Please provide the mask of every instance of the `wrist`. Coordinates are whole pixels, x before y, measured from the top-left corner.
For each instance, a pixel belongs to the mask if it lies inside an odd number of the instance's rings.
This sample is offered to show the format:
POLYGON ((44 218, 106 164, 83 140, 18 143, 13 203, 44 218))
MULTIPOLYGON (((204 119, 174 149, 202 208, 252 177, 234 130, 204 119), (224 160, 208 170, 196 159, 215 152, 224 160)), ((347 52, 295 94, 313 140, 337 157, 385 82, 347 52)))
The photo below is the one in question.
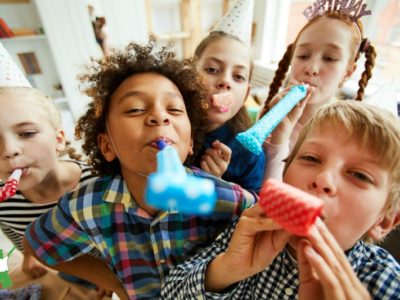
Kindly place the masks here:
POLYGON ((206 269, 205 276, 205 290, 208 292, 220 292, 226 289, 241 280, 246 278, 246 276, 241 276, 240 269, 231 267, 230 263, 226 260, 226 253, 221 253, 208 264, 206 269))

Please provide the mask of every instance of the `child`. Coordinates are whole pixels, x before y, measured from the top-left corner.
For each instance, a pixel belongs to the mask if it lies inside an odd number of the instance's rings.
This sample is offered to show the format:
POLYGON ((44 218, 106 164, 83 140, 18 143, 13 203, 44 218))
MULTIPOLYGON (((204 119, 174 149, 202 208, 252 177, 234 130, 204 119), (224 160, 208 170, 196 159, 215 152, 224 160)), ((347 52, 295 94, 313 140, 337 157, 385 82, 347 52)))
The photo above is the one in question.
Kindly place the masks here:
MULTIPOLYGON (((61 126, 61 121, 57 110, 49 99, 33 88, 11 86, 13 87, 0 87, 0 141, 1 158, 0 163, 0 178, 5 181, 14 169, 19 168, 23 170, 17 193, 9 199, 0 203, 0 227, 6 236, 23 252, 22 240, 26 227, 35 219, 55 206, 59 198, 90 177, 90 169, 75 159, 79 158, 71 152, 71 160, 60 159, 61 155, 65 153, 66 142, 61 126)), ((35 262, 34 258, 24 255, 23 270, 34 277, 42 275, 45 269, 35 262)))
POLYGON ((205 114, 202 108, 203 88, 195 70, 189 63, 175 60, 173 53, 164 48, 158 50, 153 42, 144 47, 131 43, 124 52, 111 55, 96 61, 88 73, 81 77, 87 88, 86 93, 93 98, 88 111, 79 121, 76 129, 79 138, 82 134, 85 140, 83 147, 99 177, 63 198, 55 209, 32 224, 26 233, 28 248, 45 263, 50 264, 55 268, 71 272, 103 287, 116 292, 120 297, 125 298, 127 293, 130 299, 155 299, 159 297, 161 281, 175 264, 182 262, 198 249, 208 244, 241 211, 255 202, 255 196, 243 190, 237 185, 226 183, 199 170, 187 170, 193 175, 210 178, 215 182, 218 202, 213 215, 201 218, 174 212, 160 211, 148 205, 144 198, 147 176, 156 170, 157 141, 163 140, 175 147, 183 163, 197 145, 191 136, 200 137, 205 114), (100 250, 108 266, 78 257, 94 248, 100 250))
POLYGON ((354 11, 346 9, 346 5, 353 6, 347 2, 332 4, 332 10, 327 1, 317 1, 304 12, 309 18, 309 22, 302 28, 294 42, 289 45, 281 61, 270 86, 269 95, 267 99, 261 116, 279 100, 287 90, 277 93, 290 66, 290 83, 295 84, 300 82, 309 84, 312 88, 312 94, 310 98, 291 112, 272 133, 270 140, 265 143, 265 149, 267 153, 268 162, 265 175, 266 179, 271 177, 282 180, 283 161, 288 155, 296 141, 300 130, 303 125, 317 108, 323 104, 334 101, 334 96, 356 69, 356 62, 362 53, 366 56, 365 69, 360 80, 356 100, 362 100, 365 88, 371 75, 371 71, 374 65, 376 54, 374 47, 370 44, 369 40, 363 36, 363 28, 360 19, 364 11, 354 11))
MULTIPOLYGON (((14 169, 22 169, 22 174, 16 195, 0 203, 0 228, 5 235, 22 253, 22 271, 30 277, 37 278, 47 273, 47 269, 23 248, 22 240, 26 227, 34 220, 56 206, 58 199, 66 193, 92 177, 90 168, 79 160, 79 157, 66 141, 62 127, 60 115, 52 101, 37 90, 31 87, 29 83, 14 63, 4 48, 0 44, 0 177, 1 181, 6 181, 14 169), (67 153, 70 159, 63 157, 67 153)), ((56 277, 53 273, 42 280, 65 287, 69 284, 56 277)), ((86 294, 85 297, 93 297, 97 293, 93 291, 93 295, 86 294)), ((69 280, 78 278, 64 277, 68 275, 64 274, 63 278, 69 280)), ((19 274, 20 279, 26 277, 19 274)))
POLYGON ((365 241, 381 239, 393 229, 400 220, 400 120, 388 112, 369 105, 353 101, 341 101, 322 106, 305 125, 293 150, 287 161, 283 178, 285 182, 321 198, 324 202, 322 217, 323 222, 319 219, 307 238, 300 239, 279 228, 272 220, 267 218, 258 204, 245 211, 236 226, 228 229, 209 247, 171 272, 161 293, 164 299, 202 299, 208 296, 213 299, 298 299, 396 299, 400 293, 400 267, 393 257, 384 250, 365 241))
POLYGON ((198 159, 197 165, 206 171, 225 180, 240 184, 243 188, 256 191, 260 189, 264 174, 265 154, 255 155, 242 146, 235 138, 236 134, 250 128, 251 122, 244 105, 250 90, 250 81, 252 69, 250 46, 251 30, 253 11, 253 0, 238 0, 230 12, 228 12, 207 37, 200 43, 195 51, 195 62, 198 69, 204 77, 208 87, 207 99, 208 105, 205 142, 198 159), (228 110, 222 110, 213 98, 227 92, 232 92, 233 102, 227 105, 228 110))

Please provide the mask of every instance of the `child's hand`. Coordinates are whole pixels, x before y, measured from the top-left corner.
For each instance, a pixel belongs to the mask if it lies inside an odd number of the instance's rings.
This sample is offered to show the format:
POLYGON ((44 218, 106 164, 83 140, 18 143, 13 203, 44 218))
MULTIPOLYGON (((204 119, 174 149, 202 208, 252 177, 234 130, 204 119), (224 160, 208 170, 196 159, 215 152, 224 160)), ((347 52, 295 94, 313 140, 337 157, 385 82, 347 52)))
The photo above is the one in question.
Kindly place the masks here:
POLYGON ((209 265, 206 272, 206 289, 209 291, 219 291, 224 289, 234 283, 247 278, 261 271, 272 262, 275 257, 283 248, 287 242, 291 234, 281 229, 280 226, 270 219, 265 217, 264 210, 257 204, 252 207, 245 210, 240 218, 233 234, 227 250, 215 258, 209 265))
POLYGON ((362 284, 357 277, 340 246, 321 220, 318 219, 316 225, 313 229, 308 241, 300 241, 297 247, 298 262, 299 268, 299 279, 300 283, 299 292, 299 299, 361 299, 371 299, 369 292, 362 284))
POLYGON ((114 292, 110 291, 104 289, 100 287, 97 287, 96 289, 97 295, 96 299, 98 300, 102 300, 105 297, 111 298, 113 293, 114 292))
POLYGON ((24 273, 33 278, 38 278, 46 274, 47 272, 47 268, 31 255, 24 253, 23 257, 22 270, 24 273))
POLYGON ((202 158, 200 164, 201 168, 205 171, 217 177, 221 177, 227 169, 230 161, 232 152, 230 148, 224 144, 217 140, 212 143, 213 148, 207 148, 202 158))
MULTIPOLYGON (((289 139, 294 127, 299 120, 302 115, 307 102, 311 95, 314 90, 314 87, 309 87, 307 91, 306 97, 297 104, 272 132, 270 142, 273 144, 281 144, 289 139)), ((292 86, 301 84, 292 80, 290 85, 276 95, 271 101, 268 106, 270 110, 274 105, 275 105, 288 93, 292 86)))

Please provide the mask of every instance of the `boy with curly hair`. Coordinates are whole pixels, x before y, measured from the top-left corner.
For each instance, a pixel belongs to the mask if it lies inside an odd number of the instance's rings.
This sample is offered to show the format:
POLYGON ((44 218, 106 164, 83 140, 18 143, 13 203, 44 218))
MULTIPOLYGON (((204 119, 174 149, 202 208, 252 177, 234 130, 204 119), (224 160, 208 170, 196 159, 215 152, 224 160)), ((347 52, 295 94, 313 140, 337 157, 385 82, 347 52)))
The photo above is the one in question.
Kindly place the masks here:
POLYGON ((27 251, 32 251, 40 260, 54 268, 67 271, 115 292, 122 298, 139 299, 155 299, 159 297, 161 280, 167 275, 171 267, 185 260, 197 250, 212 242, 217 235, 230 221, 255 202, 256 196, 247 192, 237 185, 228 183, 198 170, 186 169, 191 175, 212 179, 215 183, 218 201, 213 214, 206 217, 198 217, 175 212, 160 211, 145 202, 144 194, 148 175, 156 170, 157 141, 162 139, 175 148, 182 162, 187 161, 188 157, 199 144, 205 119, 205 114, 202 105, 204 90, 195 70, 189 62, 176 60, 173 53, 166 48, 158 48, 153 40, 146 47, 131 43, 126 50, 95 61, 81 78, 87 94, 93 98, 88 111, 80 119, 76 128, 76 135, 84 138, 83 148, 98 177, 63 198, 55 209, 32 224, 27 230, 25 243, 27 251), (106 264, 86 255, 93 248, 99 249, 106 264))

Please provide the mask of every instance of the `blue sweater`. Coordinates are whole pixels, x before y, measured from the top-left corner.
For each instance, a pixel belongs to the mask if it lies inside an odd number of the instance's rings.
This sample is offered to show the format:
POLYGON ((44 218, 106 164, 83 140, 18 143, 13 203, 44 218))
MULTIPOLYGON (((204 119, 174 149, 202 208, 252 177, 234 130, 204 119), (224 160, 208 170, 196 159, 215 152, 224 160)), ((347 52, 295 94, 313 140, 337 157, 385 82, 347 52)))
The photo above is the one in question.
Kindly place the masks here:
POLYGON ((265 156, 264 152, 258 155, 254 154, 241 145, 236 139, 234 135, 226 123, 225 125, 213 131, 206 134, 204 146, 202 150, 203 154, 206 149, 213 147, 212 144, 216 139, 228 146, 232 151, 231 161, 229 163, 227 171, 222 175, 222 179, 227 181, 236 183, 248 190, 254 191, 258 193, 260 191, 264 175, 265 161, 265 156))

